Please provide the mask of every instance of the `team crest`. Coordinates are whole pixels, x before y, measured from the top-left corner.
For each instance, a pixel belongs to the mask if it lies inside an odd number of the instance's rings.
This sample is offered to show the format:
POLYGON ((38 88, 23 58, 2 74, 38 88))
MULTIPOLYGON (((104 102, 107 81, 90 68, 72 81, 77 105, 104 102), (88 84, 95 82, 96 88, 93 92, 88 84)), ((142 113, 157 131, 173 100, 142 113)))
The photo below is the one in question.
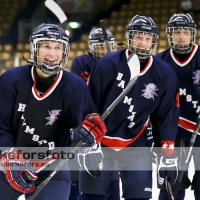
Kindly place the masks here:
POLYGON ((49 120, 47 124, 44 126, 49 125, 51 125, 57 120, 59 115, 61 114, 59 113, 63 110, 51 110, 53 111, 48 111, 50 116, 49 117, 45 117, 45 119, 49 120))
POLYGON ((147 84, 149 85, 145 85, 146 88, 143 90, 141 91, 145 92, 140 96, 143 96, 148 99, 151 99, 151 97, 154 101, 154 95, 158 96, 156 93, 157 90, 159 90, 155 84, 151 83, 147 84))
POLYGON ((200 82, 200 70, 195 71, 197 72, 193 72, 194 75, 195 76, 191 78, 194 79, 194 84, 200 85, 198 84, 200 84, 199 80, 200 82))

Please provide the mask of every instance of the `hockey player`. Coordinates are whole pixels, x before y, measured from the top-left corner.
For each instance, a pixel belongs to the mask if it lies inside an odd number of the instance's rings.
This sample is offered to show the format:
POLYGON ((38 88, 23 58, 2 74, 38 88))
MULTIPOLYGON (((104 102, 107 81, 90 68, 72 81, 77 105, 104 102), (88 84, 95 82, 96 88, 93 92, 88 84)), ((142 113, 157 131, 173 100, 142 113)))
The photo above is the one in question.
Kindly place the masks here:
MULTIPOLYGON (((88 43, 90 50, 91 51, 87 53, 89 54, 83 54, 85 55, 78 56, 73 60, 71 68, 71 72, 83 78, 86 82, 88 85, 89 77, 89 76, 91 73, 97 60, 107 54, 107 51, 106 46, 104 40, 103 33, 101 28, 93 28, 90 33, 88 39, 88 43)), ((116 50, 116 46, 115 39, 112 34, 107 28, 106 30, 107 36, 109 43, 111 52, 115 52, 116 50)))
MULTIPOLYGON (((87 115, 88 111, 92 112, 91 107, 90 96, 86 84, 77 76, 62 69, 66 66, 70 49, 68 37, 63 29, 56 25, 50 24, 42 24, 35 29, 30 38, 31 58, 32 60, 29 65, 21 66, 7 70, 0 78, 0 146, 5 149, 4 155, 0 157, 0 163, 2 172, 0 172, 0 191, 1 195, 0 199, 12 200, 18 198, 21 194, 26 193, 26 197, 30 196, 35 190, 37 185, 41 183, 48 176, 51 171, 44 170, 37 174, 36 171, 40 166, 36 170, 34 165, 29 165, 26 161, 22 153, 20 153, 19 148, 24 147, 34 148, 37 147, 47 147, 48 150, 52 150, 57 147, 69 147, 79 142, 82 137, 84 140, 83 147, 91 147, 95 144, 98 144, 106 132, 105 124, 100 118, 98 114, 93 114, 87 115), (73 131, 69 130, 74 127, 73 131)), ((64 200, 68 199, 70 191, 70 174, 67 163, 66 163, 62 170, 58 171, 44 188, 34 199, 42 200, 46 199, 51 200, 59 199, 64 200)), ((45 158, 44 162, 50 160, 45 158)))
POLYGON ((156 25, 150 17, 135 15, 126 27, 126 36, 128 43, 128 49, 118 51, 107 55, 98 60, 90 77, 89 88, 98 112, 103 113, 110 103, 114 101, 130 81, 130 69, 127 60, 132 53, 137 55, 140 61, 140 70, 139 77, 135 84, 125 97, 105 120, 107 128, 107 132, 102 141, 103 163, 103 168, 99 177, 93 178, 84 170, 80 172, 80 193, 79 200, 105 199, 106 192, 111 168, 114 162, 118 162, 122 183, 123 197, 129 200, 146 200, 151 199, 152 193, 152 165, 150 152, 147 146, 147 127, 150 121, 152 125, 155 138, 156 145, 160 150, 158 158, 158 178, 159 184, 163 185, 165 176, 167 176, 172 185, 176 181, 177 175, 177 156, 174 150, 174 145, 178 126, 177 125, 179 113, 179 98, 178 83, 175 72, 164 62, 152 56, 156 48, 158 40, 158 35, 156 25), (170 164, 167 159, 170 159, 170 164))
MULTIPOLYGON (((103 33, 101 28, 93 28, 89 34, 88 41, 88 43, 90 50, 88 53, 80 56, 75 57, 72 63, 71 68, 71 72, 83 78, 87 85, 89 81, 89 77, 92 71, 97 60, 107 54, 107 51, 106 46, 104 40, 103 33)), ((119 179, 119 175, 118 171, 115 171, 111 173, 111 181, 109 185, 109 189, 107 190, 110 190, 107 200, 119 200, 120 198, 119 179)), ((79 194, 79 186, 78 188, 79 183, 78 178, 77 171, 73 171, 71 172, 72 176, 72 186, 69 200, 73 200, 76 199, 79 194), (74 182, 73 180, 74 177, 74 182)), ((116 50, 116 46, 115 39, 112 33, 107 29, 106 28, 106 32, 111 52, 115 52, 116 50)))
MULTIPOLYGON (((188 153, 186 148, 189 144, 191 133, 194 129, 196 124, 197 117, 200 109, 199 102, 199 88, 200 80, 199 71, 200 61, 199 59, 200 49, 196 42, 197 31, 197 27, 191 16, 188 14, 174 14, 167 23, 166 32, 169 44, 172 47, 158 54, 156 57, 161 59, 170 65, 176 73, 179 81, 180 93, 180 115, 178 125, 178 132, 176 141, 176 145, 180 147, 180 151, 179 168, 180 169, 185 161, 184 158, 185 157, 184 152, 188 153)), ((197 163, 199 163, 200 156, 197 151, 193 151, 193 157, 196 169, 194 177, 192 183, 192 190, 194 190, 194 195, 196 200, 200 198, 200 188, 199 184, 200 180, 200 174, 197 168, 197 163)), ((187 176, 186 172, 183 177, 179 192, 178 193, 176 199, 180 200, 184 199, 185 193, 185 189, 189 187, 191 183, 187 176)), ((167 195, 166 190, 161 190, 159 197, 160 200, 168 199, 167 195)), ((200 139, 198 134, 194 146, 199 147, 200 143, 200 139)))

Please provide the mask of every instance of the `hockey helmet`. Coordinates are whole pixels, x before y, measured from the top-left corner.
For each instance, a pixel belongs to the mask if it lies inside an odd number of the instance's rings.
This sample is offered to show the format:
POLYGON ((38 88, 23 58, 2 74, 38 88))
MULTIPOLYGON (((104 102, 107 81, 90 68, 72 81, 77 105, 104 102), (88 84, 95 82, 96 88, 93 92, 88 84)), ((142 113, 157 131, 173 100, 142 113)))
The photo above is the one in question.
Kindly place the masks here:
POLYGON ((50 74, 55 74, 65 67, 67 63, 70 49, 69 43, 69 39, 67 35, 63 29, 57 25, 51 24, 47 24, 43 23, 36 28, 32 34, 30 38, 30 44, 31 58, 33 61, 34 65, 38 68, 45 74, 52 75, 50 74), (59 49, 54 51, 56 55, 59 51, 63 51, 60 60, 55 64, 55 62, 47 62, 47 59, 51 59, 49 58, 41 57, 41 55, 38 55, 40 46, 45 43, 48 43, 48 45, 45 49, 49 49, 49 55, 51 50, 51 45, 53 42, 57 44, 59 44, 59 49), (40 63, 39 60, 43 60, 40 63), (50 63, 54 63, 54 64, 50 64, 50 63))

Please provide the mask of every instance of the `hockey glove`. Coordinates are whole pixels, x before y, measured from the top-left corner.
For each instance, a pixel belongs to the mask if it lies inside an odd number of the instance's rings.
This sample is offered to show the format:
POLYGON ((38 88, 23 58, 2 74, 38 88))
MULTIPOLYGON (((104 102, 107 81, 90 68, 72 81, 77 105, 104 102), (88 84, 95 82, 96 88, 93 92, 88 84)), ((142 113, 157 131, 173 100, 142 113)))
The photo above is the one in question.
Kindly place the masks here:
POLYGON ((0 157, 1 170, 5 173, 7 179, 10 184, 14 189, 19 191, 23 193, 29 193, 34 192, 36 188, 35 187, 33 183, 38 179, 37 175, 34 170, 32 166, 23 158, 23 156, 22 152, 17 150, 18 149, 11 148, 11 149, 2 155, 0 157))
POLYGON ((90 152, 86 154, 81 154, 79 151, 78 155, 78 159, 79 165, 85 169, 91 176, 95 178, 96 177, 100 175, 100 170, 102 169, 103 165, 103 155, 100 144, 99 144, 92 147, 90 152))
POLYGON ((162 186, 164 183, 165 177, 167 177, 169 182, 170 182, 172 186, 175 183, 178 176, 178 157, 177 155, 175 151, 174 153, 170 155, 166 155, 162 154, 157 157, 157 177, 158 185, 162 186))
POLYGON ((88 86, 89 80, 89 73, 86 71, 80 73, 80 77, 82 77, 88 86))
MULTIPOLYGON (((72 146, 73 146, 77 143, 83 138, 84 140, 82 147, 91 147, 95 144, 96 144, 100 143, 106 133, 106 128, 104 123, 99 114, 94 113, 92 114, 87 115, 81 125, 77 128, 76 128, 72 131, 71 132, 71 138, 72 146)), ((87 153, 88 151, 84 152, 87 153)))

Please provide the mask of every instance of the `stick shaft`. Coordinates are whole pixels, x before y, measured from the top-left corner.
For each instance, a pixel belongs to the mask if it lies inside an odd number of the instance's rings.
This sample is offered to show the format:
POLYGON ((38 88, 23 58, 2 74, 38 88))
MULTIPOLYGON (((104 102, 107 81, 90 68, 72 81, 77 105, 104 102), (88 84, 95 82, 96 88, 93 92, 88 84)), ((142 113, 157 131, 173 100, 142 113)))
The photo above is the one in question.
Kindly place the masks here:
POLYGON ((118 104, 130 90, 133 86, 137 80, 138 76, 137 76, 132 79, 130 81, 126 88, 124 90, 115 100, 104 112, 101 116, 102 120, 104 120, 110 113, 118 104))
POLYGON ((104 20, 100 20, 100 25, 102 29, 103 34, 105 43, 106 44, 106 48, 108 53, 111 53, 110 47, 107 36, 106 29, 104 24, 104 20))
POLYGON ((173 191, 174 191, 174 196, 175 198, 177 194, 182 180, 184 173, 188 165, 193 148, 197 135, 200 124, 200 113, 199 113, 197 118, 196 125, 191 137, 190 141, 188 154, 186 158, 185 162, 182 167, 180 173, 178 177, 177 184, 176 182, 175 187, 173 191))
MULTIPOLYGON (((59 164, 56 167, 44 181, 40 184, 39 185, 35 191, 27 200, 33 200, 36 196, 44 187, 51 179, 55 174, 58 170, 60 170, 69 159, 67 156, 65 159, 60 160, 59 164)), ((80 147, 83 143, 83 139, 82 138, 74 148, 73 146, 73 149, 68 153, 72 153, 72 154, 76 152, 80 147)))

